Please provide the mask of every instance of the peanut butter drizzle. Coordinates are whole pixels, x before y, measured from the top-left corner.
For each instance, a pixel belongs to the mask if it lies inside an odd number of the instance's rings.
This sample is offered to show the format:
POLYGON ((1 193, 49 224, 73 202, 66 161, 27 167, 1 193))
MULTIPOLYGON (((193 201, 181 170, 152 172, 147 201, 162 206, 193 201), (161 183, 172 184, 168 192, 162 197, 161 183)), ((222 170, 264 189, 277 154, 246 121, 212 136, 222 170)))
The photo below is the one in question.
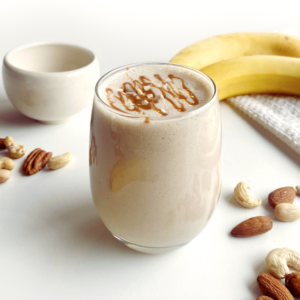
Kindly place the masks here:
MULTIPOLYGON (((140 76, 138 80, 133 80, 127 73, 126 75, 132 82, 124 82, 121 89, 123 91, 118 91, 116 96, 111 88, 106 88, 107 100, 110 106, 117 110, 125 113, 134 111, 144 115, 143 110, 150 110, 152 109, 162 116, 167 116, 168 114, 156 106, 157 103, 163 100, 157 100, 154 92, 150 89, 153 88, 160 90, 162 97, 172 105, 175 110, 182 112, 186 111, 183 103, 179 102, 180 100, 192 106, 199 104, 199 100, 197 98, 187 87, 183 79, 170 74, 168 75, 169 81, 163 80, 160 75, 156 74, 153 76, 160 81, 163 86, 162 87, 155 84, 145 76, 140 76), (177 79, 181 82, 183 91, 184 89, 189 97, 186 96, 176 87, 176 91, 170 82, 174 83, 173 79, 177 79), (117 107, 111 99, 112 98, 117 98, 125 109, 125 111, 117 107), (171 96, 177 100, 177 104, 169 97, 171 96), (151 87, 149 89, 145 90, 145 86, 151 87), (108 95, 112 93, 112 97, 108 95), (190 98, 192 102, 187 99, 190 98), (146 105, 144 101, 148 102, 146 105)), ((145 123, 149 123, 151 118, 147 117, 145 119, 145 123)))

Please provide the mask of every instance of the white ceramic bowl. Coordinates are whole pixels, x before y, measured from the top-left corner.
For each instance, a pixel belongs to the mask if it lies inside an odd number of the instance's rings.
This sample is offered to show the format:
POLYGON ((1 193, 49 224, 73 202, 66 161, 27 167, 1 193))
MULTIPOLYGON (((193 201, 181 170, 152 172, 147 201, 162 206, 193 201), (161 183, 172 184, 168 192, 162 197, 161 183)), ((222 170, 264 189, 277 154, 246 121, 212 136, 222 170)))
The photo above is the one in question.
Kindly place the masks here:
POLYGON ((3 66, 3 80, 5 89, 8 96, 13 105, 23 114, 29 117, 47 124, 57 124, 65 122, 88 106, 93 99, 95 85, 100 75, 98 59, 92 52, 84 48, 78 46, 60 43, 39 42, 19 47, 12 50, 4 57, 3 66))

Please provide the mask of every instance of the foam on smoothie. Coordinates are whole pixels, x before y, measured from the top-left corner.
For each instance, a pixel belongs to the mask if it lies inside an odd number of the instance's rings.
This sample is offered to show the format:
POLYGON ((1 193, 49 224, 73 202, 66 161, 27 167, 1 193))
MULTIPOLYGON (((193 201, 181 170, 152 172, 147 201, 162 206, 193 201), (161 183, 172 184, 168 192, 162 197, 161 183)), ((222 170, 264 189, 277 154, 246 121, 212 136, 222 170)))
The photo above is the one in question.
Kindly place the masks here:
POLYGON ((206 104, 212 98, 214 88, 209 80, 202 75, 189 70, 170 65, 146 65, 130 67, 122 71, 117 72, 106 79, 104 83, 100 85, 98 92, 101 99, 106 103, 117 110, 133 115, 157 117, 173 116, 194 110, 206 104))

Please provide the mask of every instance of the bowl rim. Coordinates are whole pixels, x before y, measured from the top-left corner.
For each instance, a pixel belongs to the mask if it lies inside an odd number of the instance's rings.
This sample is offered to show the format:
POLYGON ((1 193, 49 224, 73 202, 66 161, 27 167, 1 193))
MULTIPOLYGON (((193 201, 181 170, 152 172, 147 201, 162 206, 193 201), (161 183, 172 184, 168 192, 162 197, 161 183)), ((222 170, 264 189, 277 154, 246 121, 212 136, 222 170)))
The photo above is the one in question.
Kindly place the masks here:
POLYGON ((50 76, 52 77, 57 76, 66 76, 70 75, 74 76, 77 73, 83 73, 98 61, 96 55, 90 50, 84 47, 69 43, 59 42, 44 41, 40 42, 35 42, 16 47, 12 49, 7 52, 3 59, 3 66, 10 70, 14 72, 19 73, 26 75, 30 75, 43 76, 47 77, 50 76), (32 71, 18 67, 14 65, 10 62, 10 57, 14 54, 20 51, 32 47, 39 46, 41 45, 56 45, 69 46, 89 52, 93 57, 92 61, 88 64, 82 67, 67 71, 57 72, 48 72, 32 71))

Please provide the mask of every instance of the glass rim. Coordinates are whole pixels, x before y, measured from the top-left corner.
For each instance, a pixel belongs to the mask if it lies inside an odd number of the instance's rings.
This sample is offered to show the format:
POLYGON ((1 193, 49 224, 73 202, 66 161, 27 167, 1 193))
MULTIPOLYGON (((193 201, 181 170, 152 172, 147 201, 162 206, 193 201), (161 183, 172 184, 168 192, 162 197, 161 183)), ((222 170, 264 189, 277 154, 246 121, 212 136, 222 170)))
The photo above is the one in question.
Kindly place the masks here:
POLYGON ((194 68, 187 66, 179 64, 167 62, 142 62, 138 63, 134 63, 121 66, 111 70, 100 77, 96 84, 95 89, 95 94, 101 105, 111 112, 123 117, 142 119, 148 118, 152 121, 163 121, 173 119, 179 119, 189 117, 201 112, 207 109, 218 99, 217 94, 217 88, 215 83, 209 76, 202 72, 194 68), (211 98, 202 106, 194 110, 187 112, 181 113, 177 115, 165 116, 166 117, 156 116, 139 115, 135 115, 128 113, 119 111, 112 107, 101 98, 98 93, 99 87, 108 77, 120 71, 132 67, 139 66, 141 65, 169 65, 186 69, 190 70, 199 74, 207 80, 211 84, 213 88, 213 92, 211 98))

